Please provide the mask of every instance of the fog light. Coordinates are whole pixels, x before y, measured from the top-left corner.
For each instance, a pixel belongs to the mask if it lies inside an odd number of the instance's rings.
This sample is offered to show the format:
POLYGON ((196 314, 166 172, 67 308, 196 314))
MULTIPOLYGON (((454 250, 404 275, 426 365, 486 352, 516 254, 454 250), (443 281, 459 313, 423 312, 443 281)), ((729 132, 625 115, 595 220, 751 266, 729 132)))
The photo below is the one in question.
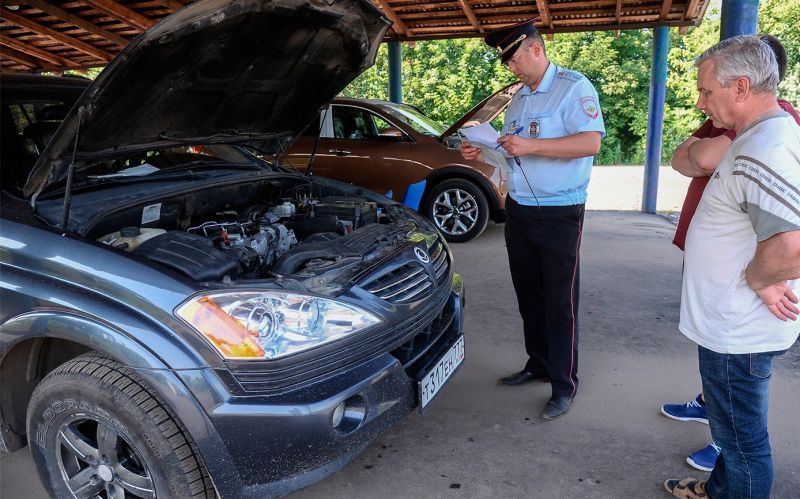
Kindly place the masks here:
POLYGON ((337 434, 342 435, 348 435, 359 429, 366 418, 367 407, 365 399, 360 395, 354 395, 337 405, 332 416, 332 425, 337 434))
POLYGON ((333 427, 336 428, 341 424, 345 411, 345 402, 341 402, 335 409, 333 414, 332 423, 333 427))

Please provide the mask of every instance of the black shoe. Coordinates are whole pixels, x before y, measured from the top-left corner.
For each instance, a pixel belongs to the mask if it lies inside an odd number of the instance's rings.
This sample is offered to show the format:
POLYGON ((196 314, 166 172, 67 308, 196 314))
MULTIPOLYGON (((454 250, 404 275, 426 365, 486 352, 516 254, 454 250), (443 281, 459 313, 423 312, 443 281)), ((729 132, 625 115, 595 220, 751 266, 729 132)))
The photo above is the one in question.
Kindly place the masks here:
POLYGON ((570 409, 573 402, 573 398, 568 396, 552 396, 547 403, 543 412, 542 413, 542 418, 549 420, 558 418, 566 414, 570 409))
POLYGON ((523 384, 537 380, 548 383, 549 379, 546 375, 538 375, 524 370, 499 379, 499 383, 514 386, 523 384))

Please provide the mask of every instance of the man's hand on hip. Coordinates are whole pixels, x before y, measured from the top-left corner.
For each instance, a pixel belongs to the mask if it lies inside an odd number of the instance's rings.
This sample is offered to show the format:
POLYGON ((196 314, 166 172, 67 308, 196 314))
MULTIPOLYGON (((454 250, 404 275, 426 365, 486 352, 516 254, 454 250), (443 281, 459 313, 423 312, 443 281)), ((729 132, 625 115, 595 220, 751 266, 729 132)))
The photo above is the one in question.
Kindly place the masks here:
POLYGON ((800 310, 796 305, 798 302, 798 298, 786 282, 774 284, 758 290, 754 290, 773 314, 782 321, 792 320, 796 320, 800 310))

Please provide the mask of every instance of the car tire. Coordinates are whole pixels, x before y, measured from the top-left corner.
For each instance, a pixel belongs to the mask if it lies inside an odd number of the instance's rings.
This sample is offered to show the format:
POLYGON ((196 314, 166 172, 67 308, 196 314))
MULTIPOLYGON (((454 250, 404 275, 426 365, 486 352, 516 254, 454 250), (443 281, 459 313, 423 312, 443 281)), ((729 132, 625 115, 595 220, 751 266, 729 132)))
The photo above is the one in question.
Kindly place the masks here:
POLYGON ((216 497, 210 478, 187 437, 183 425, 135 371, 113 360, 96 353, 89 353, 64 363, 45 377, 34 391, 28 408, 27 431, 32 455, 43 483, 53 497, 79 497, 212 498, 216 497))
POLYGON ((449 179, 435 185, 426 199, 424 215, 431 220, 447 241, 455 243, 466 242, 480 235, 485 229, 488 223, 489 215, 489 206, 486 196, 482 190, 472 182, 464 179, 449 179))

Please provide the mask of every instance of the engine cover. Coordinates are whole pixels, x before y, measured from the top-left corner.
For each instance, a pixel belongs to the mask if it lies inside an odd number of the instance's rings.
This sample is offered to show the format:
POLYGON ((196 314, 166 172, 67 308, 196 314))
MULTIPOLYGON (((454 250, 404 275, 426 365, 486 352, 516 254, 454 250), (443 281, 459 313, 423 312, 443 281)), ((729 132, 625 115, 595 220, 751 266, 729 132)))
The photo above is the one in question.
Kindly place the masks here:
POLYGON ((206 237, 181 231, 170 231, 146 241, 133 252, 150 260, 169 267, 190 277, 197 281, 214 281, 223 279, 226 275, 232 278, 238 276, 239 266, 235 255, 229 254, 216 248, 211 240, 206 237))

